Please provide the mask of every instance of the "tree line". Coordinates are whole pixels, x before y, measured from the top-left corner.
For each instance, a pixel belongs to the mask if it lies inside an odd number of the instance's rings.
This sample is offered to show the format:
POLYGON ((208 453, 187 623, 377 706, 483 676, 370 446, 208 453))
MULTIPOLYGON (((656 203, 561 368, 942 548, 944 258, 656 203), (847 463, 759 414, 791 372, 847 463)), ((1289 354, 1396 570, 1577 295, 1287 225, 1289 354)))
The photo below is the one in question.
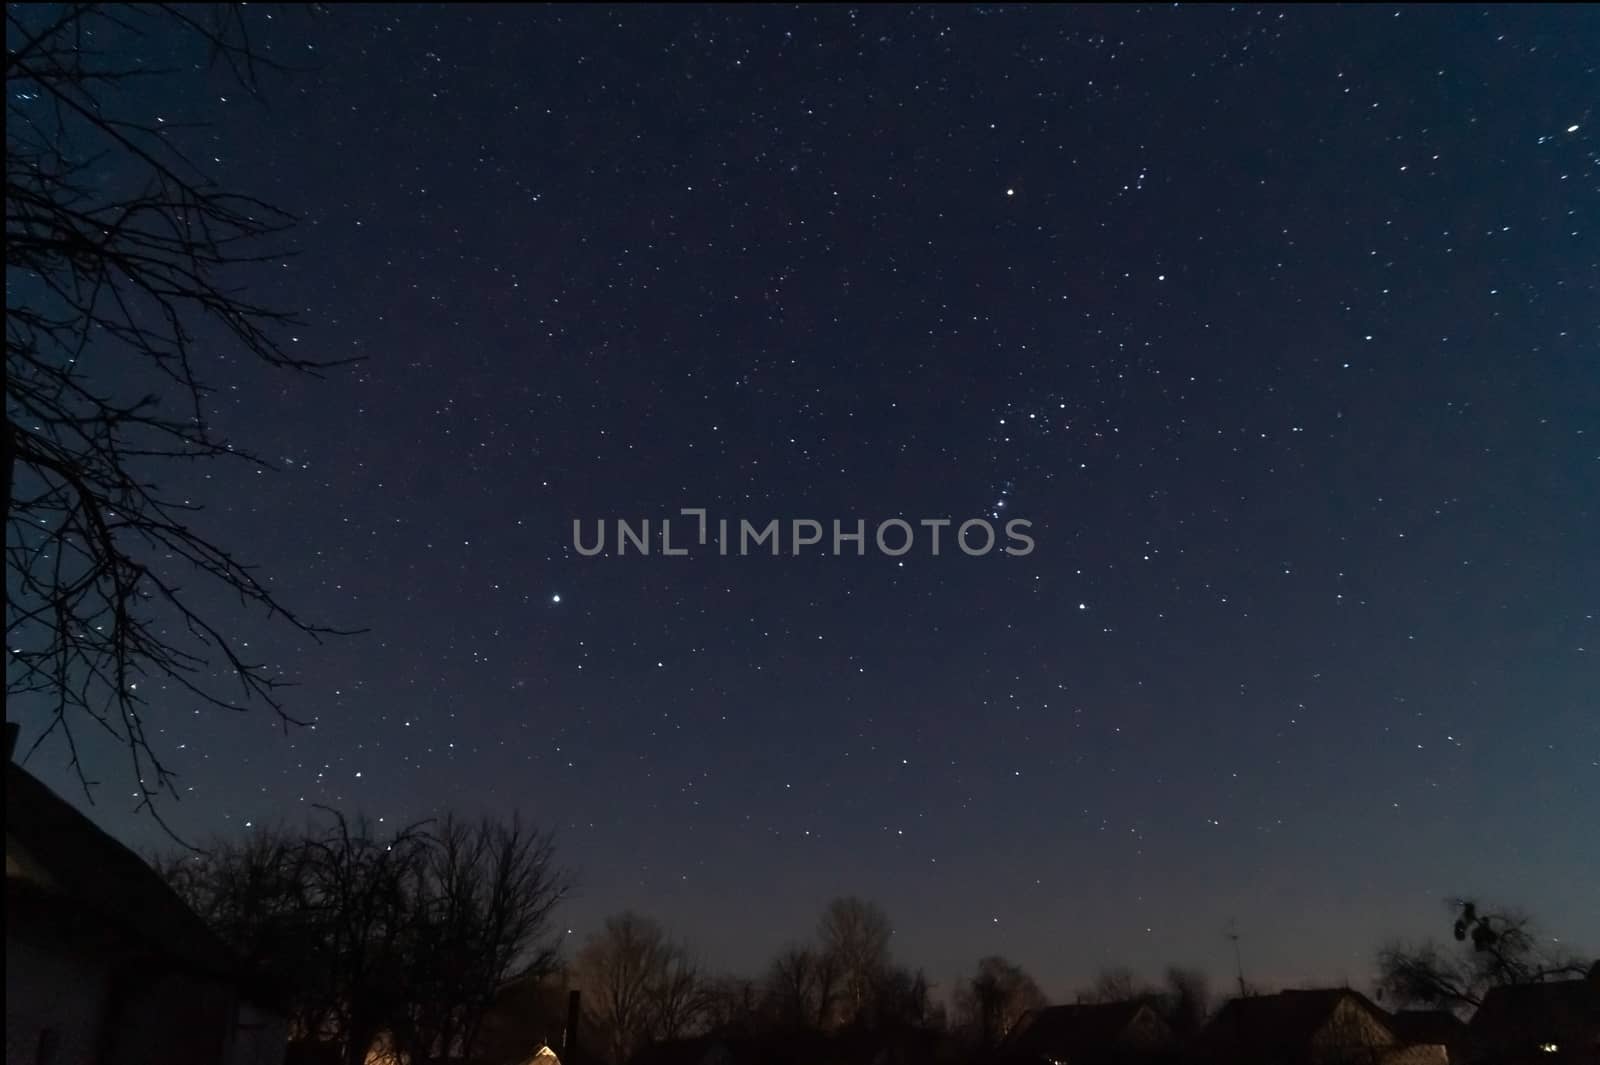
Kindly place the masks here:
MULTIPOLYGON (((984 957, 940 993, 926 973, 892 956, 893 923, 879 904, 851 895, 827 902, 810 936, 787 942, 755 976, 717 972, 652 917, 629 911, 610 916, 565 958, 554 915, 574 883, 557 861, 553 837, 514 818, 473 821, 454 816, 392 830, 325 809, 301 830, 271 829, 170 856, 157 867, 253 973, 282 997, 294 1040, 321 1045, 350 1065, 378 1056, 397 1063, 472 1057, 501 988, 514 980, 581 992, 586 1047, 621 1065, 650 1044, 708 1032, 795 1037, 865 1031, 935 1032, 978 1054, 996 1048, 1028 1012, 1051 1002, 1024 967, 998 954, 984 957)), ((1525 914, 1454 899, 1452 941, 1389 942, 1375 956, 1375 992, 1386 1005, 1471 1009, 1494 986, 1581 975, 1586 964, 1576 956, 1552 951, 1525 914)), ((1145 1002, 1182 1038, 1199 1031, 1214 1001, 1205 972, 1173 965, 1153 984, 1126 968, 1110 966, 1070 998, 1077 1003, 1145 1002)))
POLYGON ((835 898, 825 907, 812 939, 785 944, 758 978, 706 972, 687 946, 670 938, 657 921, 630 911, 607 919, 575 955, 568 976, 586 1003, 585 1019, 612 1062, 623 1062, 650 1043, 706 1031, 738 1032, 829 1033, 855 1028, 944 1028, 947 1009, 932 996, 932 985, 924 973, 894 962, 890 950, 892 926, 886 912, 872 902, 852 896, 835 898))
MULTIPOLYGON (((582 990, 589 1029, 600 1036, 609 1061, 624 1062, 650 1043, 704 1031, 744 1034, 825 1035, 855 1030, 918 1029, 941 1032, 974 1051, 993 1050, 1026 1013, 1051 1004, 1035 979, 1019 965, 997 954, 981 958, 971 972, 954 981, 946 1000, 939 998, 925 972, 896 963, 890 951, 892 924, 882 907, 857 897, 844 895, 826 904, 812 938, 783 945, 757 978, 709 974, 694 963, 690 949, 671 938, 655 920, 630 912, 611 918, 580 949, 567 975, 582 990)), ((1181 1034, 1196 1031, 1208 1011, 1210 998, 1205 974, 1174 965, 1159 986, 1145 984, 1124 968, 1108 968, 1075 998, 1084 1003, 1138 1000, 1151 1003, 1181 1034)))

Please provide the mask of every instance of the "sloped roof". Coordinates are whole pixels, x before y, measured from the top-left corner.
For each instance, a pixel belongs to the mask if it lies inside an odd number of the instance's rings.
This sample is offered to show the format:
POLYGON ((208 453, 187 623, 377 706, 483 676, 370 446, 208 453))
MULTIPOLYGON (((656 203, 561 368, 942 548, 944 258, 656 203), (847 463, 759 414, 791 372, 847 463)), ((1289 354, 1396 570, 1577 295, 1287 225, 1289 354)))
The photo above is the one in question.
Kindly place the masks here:
POLYGON ((1477 1041, 1497 1047, 1526 1042, 1548 1042, 1586 1046, 1600 1045, 1600 981, 1577 979, 1495 987, 1489 991, 1470 1022, 1470 1032, 1477 1041))
POLYGON ((1002 1043, 1001 1051, 1004 1056, 1045 1055, 1058 1058, 1099 1055, 1113 1048, 1143 1010, 1150 1009, 1146 1003, 1134 1001, 1121 1003, 1064 1005, 1031 1010, 1024 1015, 1002 1043))
POLYGON ((1342 1001, 1353 1001, 1388 1031, 1388 1015, 1363 995, 1350 989, 1291 990, 1272 995, 1231 999, 1202 1031, 1197 1041, 1197 1049, 1201 1057, 1213 1060, 1294 1060, 1305 1055, 1316 1032, 1328 1021, 1342 1001))
POLYGON ((5 805, 8 901, 67 916, 75 930, 84 931, 84 915, 92 917, 94 925, 139 948, 213 975, 232 975, 235 967, 226 949, 198 917, 144 861, 18 765, 7 762, 5 805))
POLYGON ((1454 1014, 1444 1010, 1402 1010, 1391 1014, 1387 1025, 1402 1044, 1435 1044, 1453 1047, 1460 1045, 1468 1036, 1468 1026, 1454 1014))

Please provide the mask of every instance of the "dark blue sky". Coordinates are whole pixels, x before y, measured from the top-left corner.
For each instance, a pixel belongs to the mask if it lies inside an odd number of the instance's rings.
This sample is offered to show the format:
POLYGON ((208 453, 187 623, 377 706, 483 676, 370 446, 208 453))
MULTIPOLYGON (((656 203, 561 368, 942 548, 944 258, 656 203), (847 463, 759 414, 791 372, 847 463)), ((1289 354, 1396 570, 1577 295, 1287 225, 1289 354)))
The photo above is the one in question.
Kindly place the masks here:
MULTIPOLYGON (((264 107, 205 79, 144 89, 128 106, 217 124, 200 137, 222 180, 301 214, 300 256, 255 278, 254 295, 300 312, 299 350, 366 362, 318 383, 218 359, 219 424, 287 468, 269 476, 218 467, 192 490, 212 503, 202 527, 259 564, 303 615, 371 631, 317 648, 214 603, 299 684, 289 706, 319 723, 283 738, 270 717, 198 714, 174 693, 159 723, 187 792, 168 815, 182 833, 241 832, 328 803, 400 823, 444 810, 520 812, 555 830, 582 887, 562 917, 577 937, 625 906, 655 915, 717 965, 753 971, 839 892, 875 898, 895 919, 895 953, 945 985, 983 953, 1006 953, 1061 996, 1103 964, 1197 964, 1231 977, 1230 920, 1259 982, 1366 981, 1380 940, 1445 930, 1444 897, 1467 892, 1522 905, 1578 948, 1599 948, 1600 680, 1600 290, 1599 18, 1593 8, 451 8, 278 13, 259 39, 308 71, 269 83, 264 107), (735 520, 981 518, 1001 504, 1034 524, 1031 556, 578 557, 571 520, 666 518, 689 506, 735 520)), ((94 816, 137 846, 158 843, 105 754, 94 816)), ((60 750, 44 749, 29 765, 72 796, 60 750)))

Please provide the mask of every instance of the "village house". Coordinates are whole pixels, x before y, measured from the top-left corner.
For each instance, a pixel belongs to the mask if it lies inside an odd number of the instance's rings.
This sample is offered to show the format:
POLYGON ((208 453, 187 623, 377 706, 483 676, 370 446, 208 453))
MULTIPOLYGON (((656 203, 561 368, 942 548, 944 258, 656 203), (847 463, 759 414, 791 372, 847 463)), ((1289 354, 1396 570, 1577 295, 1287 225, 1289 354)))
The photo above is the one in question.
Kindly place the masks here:
POLYGON ((1449 1065, 1447 1047, 1434 1043, 1408 1044, 1393 1032, 1388 1014, 1361 994, 1349 989, 1294 990, 1230 1000, 1202 1030, 1193 1049, 1192 1060, 1209 1065, 1449 1065))
POLYGON ((1003 1042, 998 1056, 1006 1062, 1024 1063, 1035 1062, 1045 1065, 1129 1065, 1166 1060, 1176 1052, 1176 1040, 1169 1026, 1149 1003, 1134 1001, 1116 1003, 1064 1005, 1032 1010, 1022 1016, 1003 1042))
POLYGON ((1596 962, 1585 978, 1496 987, 1490 990, 1469 1023, 1473 1065, 1590 1065, 1600 1062, 1600 962, 1596 962))
POLYGON ((1453 1013, 1446 1010, 1400 1010, 1389 1014, 1388 1027, 1402 1045, 1434 1045, 1443 1046, 1452 1065, 1467 1060, 1470 1034, 1466 1023, 1453 1013))
POLYGON ((6 724, 6 1063, 19 1065, 282 1065, 287 1037, 286 1022, 242 976, 219 940, 146 863, 12 761, 18 726, 6 724))

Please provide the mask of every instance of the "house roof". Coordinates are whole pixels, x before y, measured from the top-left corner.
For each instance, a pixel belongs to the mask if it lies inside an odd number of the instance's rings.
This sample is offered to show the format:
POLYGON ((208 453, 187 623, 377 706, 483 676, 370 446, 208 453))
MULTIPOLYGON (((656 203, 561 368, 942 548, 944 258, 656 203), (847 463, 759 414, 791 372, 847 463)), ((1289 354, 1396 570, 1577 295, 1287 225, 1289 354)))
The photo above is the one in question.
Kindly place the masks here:
POLYGON ((150 866, 21 767, 7 761, 5 806, 8 900, 42 913, 62 915, 77 933, 84 930, 83 915, 91 915, 95 925, 140 949, 214 975, 233 974, 235 965, 221 942, 150 866))
POLYGON ((1231 999, 1201 1032, 1197 1042, 1201 1056, 1226 1060, 1246 1059, 1291 1060, 1305 1054, 1315 1033, 1326 1023, 1342 1002, 1352 1001, 1388 1031, 1388 1015, 1363 995, 1350 989, 1291 990, 1272 995, 1231 999))
POLYGON ((1031 1010, 1022 1017, 1002 1044, 1001 1051, 1006 1056, 1042 1054, 1057 1058, 1101 1053, 1113 1047, 1143 1011, 1150 1009, 1146 1003, 1134 1001, 1117 1003, 1064 1005, 1031 1010))
POLYGON ((1398 1040, 1404 1044, 1435 1044, 1453 1047, 1462 1043, 1468 1036, 1468 1026, 1454 1014, 1444 1010, 1403 1010, 1392 1013, 1387 1024, 1398 1040))
POLYGON ((1505 1045, 1526 1042, 1550 1042, 1559 1044, 1600 1045, 1600 982, 1593 977, 1496 987, 1489 991, 1470 1022, 1470 1032, 1476 1040, 1493 1045, 1505 1045))

